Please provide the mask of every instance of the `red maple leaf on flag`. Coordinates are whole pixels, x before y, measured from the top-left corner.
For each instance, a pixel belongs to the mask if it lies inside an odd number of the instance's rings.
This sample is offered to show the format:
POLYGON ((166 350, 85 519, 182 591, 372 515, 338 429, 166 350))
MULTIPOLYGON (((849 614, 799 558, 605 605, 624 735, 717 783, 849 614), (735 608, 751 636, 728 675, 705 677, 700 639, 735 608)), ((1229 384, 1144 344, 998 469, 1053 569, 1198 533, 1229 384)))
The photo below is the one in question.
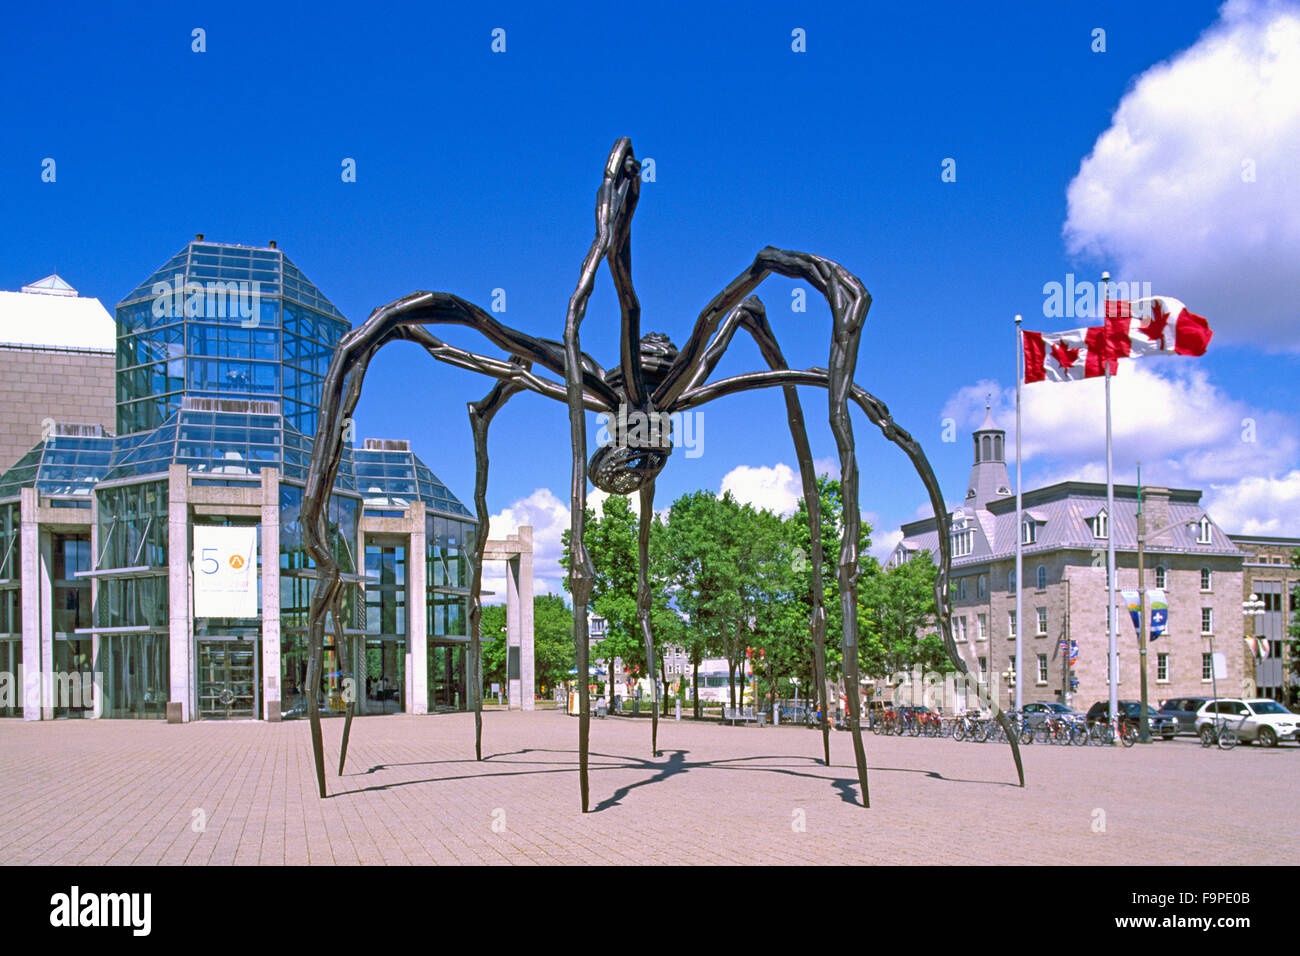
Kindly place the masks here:
POLYGON ((1140 331, 1149 339, 1153 341, 1160 341, 1163 348, 1163 338, 1170 316, 1160 299, 1156 299, 1152 304, 1152 318, 1147 325, 1139 326, 1140 331))
POLYGON ((1052 355, 1062 369, 1067 369, 1073 366, 1077 361, 1080 349, 1071 349, 1066 347, 1061 341, 1057 341, 1052 348, 1052 355))

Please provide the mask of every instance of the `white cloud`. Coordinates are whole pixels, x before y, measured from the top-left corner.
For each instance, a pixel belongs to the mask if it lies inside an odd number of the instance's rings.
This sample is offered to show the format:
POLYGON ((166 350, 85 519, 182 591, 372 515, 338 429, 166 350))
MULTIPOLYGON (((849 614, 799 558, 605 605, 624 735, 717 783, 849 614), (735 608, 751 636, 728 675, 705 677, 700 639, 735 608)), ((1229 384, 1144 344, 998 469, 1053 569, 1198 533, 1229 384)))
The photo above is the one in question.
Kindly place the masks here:
POLYGON ((1232 1, 1221 8, 1219 21, 1186 50, 1146 71, 1134 82, 1068 188, 1068 214, 1064 232, 1069 250, 1108 265, 1119 279, 1151 283, 1154 293, 1178 296, 1192 311, 1206 316, 1222 341, 1248 341, 1283 350, 1300 350, 1296 328, 1300 287, 1300 179, 1295 173, 1300 144, 1300 8, 1293 3, 1232 1))
MULTIPOLYGON (((562 534, 569 526, 570 511, 568 503, 559 499, 548 488, 538 488, 529 496, 519 500, 489 518, 489 539, 502 539, 517 532, 520 525, 530 525, 533 529, 534 594, 554 593, 568 596, 563 587, 565 573, 560 564, 562 553, 562 534)), ((484 605, 504 604, 506 599, 506 578, 504 562, 485 563, 483 577, 483 590, 495 592, 484 597, 484 605)))
MULTIPOLYGON (((1249 476, 1271 475, 1294 465, 1300 446, 1300 428, 1291 416, 1252 406, 1225 393, 1192 358, 1147 358, 1120 361, 1118 374, 1112 378, 1113 457, 1116 473, 1131 481, 1140 459, 1147 483, 1201 487, 1249 476)), ((1023 462, 1035 461, 1041 470, 1084 480, 1104 480, 1105 444, 1104 380, 1100 378, 1065 384, 1042 383, 1022 388, 1023 462)), ((1015 427, 1014 388, 1003 389, 995 382, 983 381, 956 391, 945 404, 944 415, 953 417, 967 433, 983 420, 985 395, 992 392, 993 420, 1008 433, 1007 455, 1009 468, 1014 468, 1015 427)))
MULTIPOLYGON (((1295 469, 1300 452, 1300 427, 1293 416, 1253 406, 1224 392, 1193 359, 1121 360, 1119 372, 1112 380, 1114 474, 1117 482, 1134 482, 1137 461, 1141 460, 1144 484, 1202 489, 1206 507, 1220 525, 1231 532, 1293 534, 1300 525, 1300 473, 1295 469)), ((1068 479, 1098 482, 1105 481, 1104 379, 1064 384, 1037 384, 1023 389, 1025 485, 1032 489, 1068 479)), ((1001 389, 996 382, 984 381, 958 390, 949 398, 944 411, 968 431, 983 420, 985 395, 992 392, 994 421, 1008 431, 1008 468, 1014 468, 1014 389, 1001 389)))
MULTIPOLYGON (((779 462, 773 466, 755 466, 741 465, 731 470, 722 479, 719 495, 730 491, 738 502, 752 504, 755 508, 766 509, 784 517, 797 511, 799 500, 803 498, 802 482, 798 468, 779 462)), ((829 474, 832 478, 839 479, 839 464, 833 458, 814 459, 813 466, 817 475, 829 474)))
POLYGON ((1212 488, 1207 494, 1205 502, 1207 509, 1218 524, 1231 532, 1272 536, 1294 536, 1300 525, 1300 470, 1292 470, 1279 478, 1247 477, 1234 484, 1212 488))
POLYGON ((766 509, 782 516, 788 516, 797 510, 799 500, 803 497, 800 478, 795 470, 783 463, 778 463, 774 466, 738 466, 726 474, 722 480, 720 494, 731 492, 738 502, 752 504, 755 508, 766 509))

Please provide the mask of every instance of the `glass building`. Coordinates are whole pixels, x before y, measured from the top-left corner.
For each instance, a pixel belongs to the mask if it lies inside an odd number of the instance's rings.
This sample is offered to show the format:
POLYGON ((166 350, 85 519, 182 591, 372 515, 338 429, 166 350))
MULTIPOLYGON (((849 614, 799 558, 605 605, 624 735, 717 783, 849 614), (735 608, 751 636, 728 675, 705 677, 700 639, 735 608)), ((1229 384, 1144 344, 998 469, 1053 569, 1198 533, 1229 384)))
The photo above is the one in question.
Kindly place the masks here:
MULTIPOLYGON (((324 375, 349 322, 274 244, 260 248, 210 243, 199 236, 128 294, 116 307, 115 436, 96 426, 56 424, 42 441, 0 477, 0 671, 21 677, 0 688, 0 715, 39 719, 69 716, 164 719, 291 718, 305 714, 305 694, 315 692, 327 711, 341 712, 348 690, 336 646, 328 644, 320 688, 306 688, 306 618, 316 573, 303 541, 300 512, 324 375), (197 528, 248 528, 257 550, 257 615, 244 617, 197 616, 191 560, 197 528)), ((468 583, 477 524, 466 508, 402 440, 371 440, 344 455, 330 506, 329 532, 346 587, 341 624, 354 666, 361 713, 422 712, 467 708, 468 583)))

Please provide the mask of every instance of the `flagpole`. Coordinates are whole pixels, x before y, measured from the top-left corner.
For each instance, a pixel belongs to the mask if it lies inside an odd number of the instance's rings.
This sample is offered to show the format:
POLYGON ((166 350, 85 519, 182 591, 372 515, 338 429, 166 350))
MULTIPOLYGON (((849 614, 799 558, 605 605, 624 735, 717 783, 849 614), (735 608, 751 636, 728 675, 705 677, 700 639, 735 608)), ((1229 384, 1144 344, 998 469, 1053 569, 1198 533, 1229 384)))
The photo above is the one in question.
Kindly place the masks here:
POLYGON ((1015 317, 1017 346, 1016 404, 1016 516, 1015 538, 1016 542, 1016 613, 1015 644, 1015 670, 1016 678, 1014 692, 1015 710, 1020 713, 1023 703, 1023 643, 1022 639, 1024 622, 1023 613, 1023 515, 1021 463, 1022 457, 1021 426, 1022 422, 1021 405, 1021 390, 1023 375, 1024 352, 1023 348, 1022 317, 1018 313, 1015 317))
MULTIPOLYGON (((1109 722, 1115 727, 1117 744, 1120 729, 1118 709, 1118 658, 1115 605, 1115 520, 1113 475, 1110 356, 1104 353, 1102 358, 1105 372, 1106 476, 1107 488, 1107 574, 1109 673, 1109 722)), ((1102 316, 1104 326, 1107 309, 1110 273, 1106 271, 1102 275, 1104 298, 1102 316)))

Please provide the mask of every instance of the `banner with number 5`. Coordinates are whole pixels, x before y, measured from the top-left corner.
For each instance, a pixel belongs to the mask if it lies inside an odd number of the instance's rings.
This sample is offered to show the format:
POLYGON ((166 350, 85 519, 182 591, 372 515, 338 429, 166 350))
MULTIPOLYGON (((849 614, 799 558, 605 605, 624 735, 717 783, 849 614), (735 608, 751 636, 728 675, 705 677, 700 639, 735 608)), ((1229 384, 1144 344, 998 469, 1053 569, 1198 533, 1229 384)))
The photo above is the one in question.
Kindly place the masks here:
POLYGON ((193 532, 194 617, 209 617, 257 618, 258 614, 256 527, 226 527, 194 525, 193 532))

